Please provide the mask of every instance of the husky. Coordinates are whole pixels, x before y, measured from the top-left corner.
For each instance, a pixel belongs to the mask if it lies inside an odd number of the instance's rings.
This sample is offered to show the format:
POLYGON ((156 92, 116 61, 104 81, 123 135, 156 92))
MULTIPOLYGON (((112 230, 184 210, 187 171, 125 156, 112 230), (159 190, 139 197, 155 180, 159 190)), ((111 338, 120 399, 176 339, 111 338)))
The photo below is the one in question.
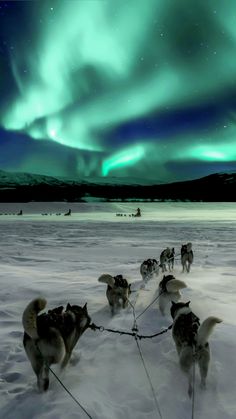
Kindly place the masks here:
POLYGON ((62 369, 68 364, 73 350, 80 337, 89 326, 91 320, 88 314, 86 303, 83 308, 79 306, 67 304, 66 310, 61 306, 42 314, 38 314, 46 307, 47 301, 42 298, 37 298, 28 304, 23 313, 22 319, 24 330, 23 345, 37 378, 37 383, 39 391, 46 391, 49 386, 49 369, 52 364, 59 364, 62 369))
POLYGON ((114 276, 114 277, 109 274, 102 274, 98 279, 99 282, 106 283, 107 285, 106 295, 111 309, 111 314, 114 315, 116 310, 121 308, 126 308, 128 304, 128 299, 131 292, 131 284, 128 284, 128 281, 121 275, 114 276))
POLYGON ((185 272, 185 270, 188 274, 190 271, 191 264, 193 263, 193 258, 192 243, 188 243, 181 246, 181 262, 183 270, 181 271, 185 272))
POLYGON ((172 275, 164 275, 163 278, 159 284, 158 290, 159 294, 159 308, 162 315, 164 315, 166 310, 167 305, 169 305, 172 301, 177 302, 180 300, 181 296, 180 290, 187 287, 186 283, 182 281, 177 279, 172 275))
POLYGON ((211 316, 204 320, 200 326, 200 320, 191 310, 189 306, 190 301, 186 303, 180 302, 178 303, 172 302, 171 311, 171 315, 173 319, 172 336, 174 340, 179 358, 180 366, 183 372, 187 374, 188 378, 188 393, 190 398, 192 395, 192 367, 195 361, 198 362, 201 380, 201 388, 205 389, 210 357, 210 352, 208 339, 213 330, 214 326, 218 323, 222 322, 222 320, 216 317, 211 316))
POLYGON ((163 272, 167 271, 167 265, 169 271, 173 270, 174 266, 175 249, 173 248, 171 249, 168 247, 162 251, 160 255, 160 265, 162 269, 162 273, 163 272))
POLYGON ((147 283, 150 278, 155 274, 158 275, 159 273, 159 264, 156 259, 148 259, 143 262, 142 263, 140 267, 140 273, 144 282, 147 283))

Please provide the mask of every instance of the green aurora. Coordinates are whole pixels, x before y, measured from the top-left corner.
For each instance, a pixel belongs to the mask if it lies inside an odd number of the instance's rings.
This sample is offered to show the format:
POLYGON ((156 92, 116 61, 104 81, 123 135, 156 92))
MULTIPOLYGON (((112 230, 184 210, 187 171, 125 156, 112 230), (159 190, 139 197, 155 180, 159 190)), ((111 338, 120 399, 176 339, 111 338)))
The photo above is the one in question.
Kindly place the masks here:
MULTIPOLYGON (((236 150, 235 107, 234 101, 236 77, 236 9, 234 1, 156 0, 141 1, 131 0, 101 0, 83 1, 57 1, 27 2, 27 15, 31 22, 21 36, 9 37, 10 30, 5 27, 9 48, 9 63, 15 87, 1 102, 0 124, 4 131, 27 136, 30 141, 43 144, 49 141, 62 146, 76 157, 74 163, 77 175, 124 176, 139 176, 167 181, 204 174, 217 169, 228 162, 235 166, 236 150), (187 121, 189 109, 194 113, 194 123, 187 121), (186 165, 196 167, 195 171, 184 172, 186 165), (164 118, 168 118, 168 123, 157 125, 164 118), (150 132, 150 121, 153 128, 150 132), (142 121, 142 129, 138 130, 142 121)), ((66 170, 54 156, 24 153, 14 167, 9 161, 9 168, 14 169, 67 175, 66 170)), ((0 77, 3 85, 5 77, 0 77)))

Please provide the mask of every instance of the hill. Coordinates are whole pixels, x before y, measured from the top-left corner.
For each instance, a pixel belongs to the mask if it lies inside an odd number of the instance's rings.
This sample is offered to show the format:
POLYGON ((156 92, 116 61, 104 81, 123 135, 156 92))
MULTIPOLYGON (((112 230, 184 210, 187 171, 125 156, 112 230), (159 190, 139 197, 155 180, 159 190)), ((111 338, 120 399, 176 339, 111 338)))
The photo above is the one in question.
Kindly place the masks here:
POLYGON ((79 202, 87 201, 91 197, 96 197, 97 199, 113 201, 120 200, 132 201, 151 200, 197 201, 214 202, 212 201, 236 202, 236 173, 219 173, 193 180, 163 184, 146 184, 138 180, 117 178, 108 179, 102 178, 71 179, 24 173, 12 173, 0 170, 0 202, 58 201, 79 202))

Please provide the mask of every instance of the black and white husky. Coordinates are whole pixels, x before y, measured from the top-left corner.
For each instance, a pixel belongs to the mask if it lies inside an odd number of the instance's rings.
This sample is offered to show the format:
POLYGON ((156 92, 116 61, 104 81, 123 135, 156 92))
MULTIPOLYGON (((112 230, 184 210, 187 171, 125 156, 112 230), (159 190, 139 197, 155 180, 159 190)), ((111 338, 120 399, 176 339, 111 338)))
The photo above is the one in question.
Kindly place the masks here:
POLYGON ((114 276, 114 277, 109 274, 102 274, 98 279, 99 282, 106 283, 107 285, 106 295, 110 306, 112 315, 115 314, 115 311, 121 308, 126 308, 128 304, 128 299, 131 292, 131 284, 128 284, 128 281, 121 275, 114 276))
POLYGON ((181 296, 180 290, 187 287, 186 283, 182 281, 177 279, 172 275, 164 275, 163 278, 159 284, 158 290, 159 294, 159 309, 164 316, 167 306, 170 306, 171 301, 177 302, 180 300, 181 296))
POLYGON ((88 327, 91 320, 88 314, 86 304, 83 308, 76 305, 72 305, 68 304, 64 312, 63 306, 58 307, 45 313, 38 315, 45 307, 47 302, 42 298, 37 298, 28 304, 23 313, 22 319, 24 330, 23 345, 37 378, 38 387, 40 391, 47 391, 49 384, 49 369, 52 364, 58 364, 63 368, 66 366, 70 359, 73 349, 81 336, 88 327))
POLYGON ((193 263, 193 258, 192 243, 190 242, 181 246, 181 262, 183 270, 184 273, 186 271, 188 274, 190 271, 191 264, 193 263))
POLYGON ((223 320, 212 316, 203 321, 201 325, 199 319, 191 310, 189 306, 190 302, 184 303, 178 303, 172 302, 171 313, 173 320, 172 335, 175 343, 179 358, 180 366, 183 372, 187 374, 189 384, 188 393, 191 398, 192 392, 192 366, 195 361, 198 363, 200 372, 201 382, 201 387, 205 388, 206 384, 206 380, 210 358, 210 352, 208 339, 215 325, 223 320))
POLYGON ((157 275, 159 274, 159 264, 156 259, 148 259, 144 261, 143 261, 140 267, 140 273, 144 282, 147 283, 149 279, 151 279, 154 274, 157 275))
POLYGON ((173 270, 174 266, 175 250, 174 248, 171 249, 168 247, 162 251, 160 255, 160 267, 162 268, 162 272, 166 272, 167 270, 167 265, 169 271, 173 270))

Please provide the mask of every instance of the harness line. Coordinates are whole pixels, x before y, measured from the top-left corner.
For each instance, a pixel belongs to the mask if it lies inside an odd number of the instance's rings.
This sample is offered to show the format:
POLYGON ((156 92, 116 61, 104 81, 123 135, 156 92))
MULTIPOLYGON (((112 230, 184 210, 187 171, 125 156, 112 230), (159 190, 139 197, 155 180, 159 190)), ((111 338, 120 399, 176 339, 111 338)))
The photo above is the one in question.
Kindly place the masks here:
POLYGON ((64 389, 76 403, 84 412, 90 419, 94 419, 92 417, 87 411, 81 404, 73 395, 66 387, 57 375, 51 368, 48 364, 44 357, 43 357, 42 353, 39 348, 38 345, 36 345, 39 352, 41 356, 44 360, 49 370, 54 376, 64 389))
POLYGON ((142 316, 151 305, 158 299, 163 292, 164 291, 160 292, 156 298, 141 312, 136 318, 137 319, 142 316))
POLYGON ((81 404, 72 394, 66 387, 56 374, 51 368, 50 366, 49 369, 51 372, 55 377, 61 385, 70 396, 80 407, 84 412, 90 419, 94 419, 92 417, 81 404))
POLYGON ((139 297, 140 293, 140 292, 143 288, 140 286, 138 290, 136 291, 137 293, 136 292, 136 297, 133 303, 133 306, 135 306, 139 297))
MULTIPOLYGON (((93 323, 87 327, 94 331, 97 330, 98 330, 101 332, 106 331, 117 334, 124 335, 128 335, 133 337, 137 337, 139 340, 144 339, 150 339, 163 334, 165 333, 172 328, 172 324, 165 329, 152 335, 140 335, 137 333, 138 329, 137 331, 129 332, 105 328, 102 326, 98 326, 93 323)), ((133 329, 131 330, 137 330, 135 329, 131 328, 133 329)))
POLYGON ((139 353, 144 369, 148 380, 150 385, 154 400, 155 406, 161 419, 162 419, 162 416, 159 404, 155 393, 154 388, 152 383, 151 378, 147 369, 142 352, 137 337, 135 337, 135 339, 139 353))
POLYGON ((136 315, 135 308, 134 306, 128 298, 127 299, 127 300, 131 307, 133 312, 134 321, 132 329, 133 332, 134 330, 137 334, 138 331, 138 328, 136 315))
POLYGON ((132 330, 136 331, 134 336, 142 363, 151 389, 154 400, 154 402, 156 409, 158 412, 161 419, 162 419, 162 415, 160 409, 160 408, 154 389, 151 378, 150 376, 144 360, 144 359, 139 342, 138 341, 138 334, 137 336, 138 330, 137 319, 136 315, 135 308, 129 300, 128 300, 133 310, 134 323, 133 326, 132 330))
POLYGON ((192 408, 191 419, 194 419, 195 402, 195 373, 196 367, 195 363, 196 351, 196 347, 195 349, 195 353, 193 349, 193 366, 192 370, 193 368, 192 383, 192 408))

